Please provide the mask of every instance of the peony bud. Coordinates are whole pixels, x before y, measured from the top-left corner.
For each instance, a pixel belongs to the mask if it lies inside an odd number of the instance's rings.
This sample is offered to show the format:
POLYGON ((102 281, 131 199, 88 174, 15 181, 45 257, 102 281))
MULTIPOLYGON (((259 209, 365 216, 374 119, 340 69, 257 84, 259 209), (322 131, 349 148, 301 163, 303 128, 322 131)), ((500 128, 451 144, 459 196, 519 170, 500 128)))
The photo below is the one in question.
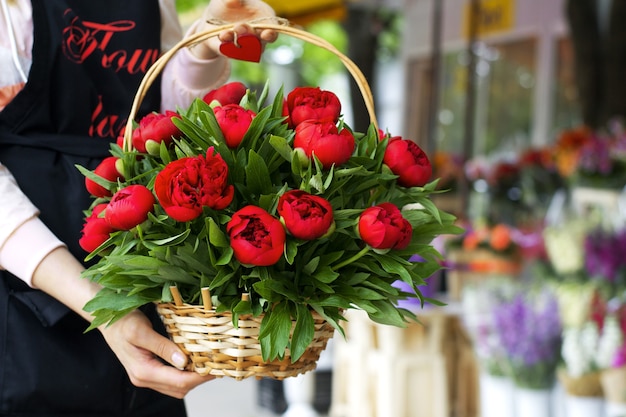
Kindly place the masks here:
POLYGON ((398 184, 407 187, 423 186, 427 183, 432 174, 432 166, 427 156, 421 148, 414 142, 409 140, 404 139, 396 140, 390 140, 387 146, 383 160, 385 164, 389 166, 393 173, 398 176, 398 184))
MULTIPOLYGON (((121 171, 117 169, 117 165, 119 158, 111 156, 106 158, 97 166, 93 172, 104 179, 114 182, 119 179, 124 180, 121 171)), ((88 192, 95 197, 108 197, 112 195, 111 191, 100 185, 88 178, 85 178, 85 185, 88 192)))
POLYGON ((413 230, 411 225, 402 215, 401 211, 394 205, 390 203, 382 203, 376 206, 370 207, 364 210, 359 219, 358 226, 359 235, 364 242, 375 249, 403 249, 407 247, 411 240, 413 230))
POLYGON ((240 104, 241 100, 246 95, 247 88, 242 82, 230 82, 216 89, 210 91, 202 98, 206 103, 211 104, 215 101, 219 103, 218 105, 224 106, 230 104, 240 104))
POLYGON ((167 110, 165 114, 150 113, 141 119, 138 128, 133 131, 132 139, 133 147, 138 151, 142 153, 147 153, 146 142, 151 141, 159 143, 164 142, 168 147, 173 141, 173 137, 177 137, 181 135, 180 130, 173 124, 172 118, 180 117, 177 113, 167 110))
POLYGON ((101 212, 106 209, 107 204, 100 204, 95 206, 90 216, 86 218, 85 223, 82 229, 82 234, 79 243, 82 249, 88 252, 92 252, 107 240, 109 239, 110 235, 114 230, 109 224, 104 217, 100 217, 101 212))
POLYGON ((236 104, 223 105, 214 109, 215 116, 226 141, 227 146, 232 149, 237 148, 243 139, 251 124, 253 119, 256 115, 253 111, 244 108, 236 104))
POLYGON ((114 194, 105 212, 105 218, 111 227, 118 230, 129 230, 145 221, 149 213, 153 211, 155 200, 153 195, 149 189, 142 185, 129 185, 114 194))
POLYGON ((294 148, 302 148, 309 158, 317 157, 323 165, 325 169, 329 169, 332 165, 340 165, 346 163, 351 157, 355 147, 355 140, 353 135, 348 129, 338 130, 334 123, 330 122, 320 122, 308 120, 301 123, 295 128, 294 148))

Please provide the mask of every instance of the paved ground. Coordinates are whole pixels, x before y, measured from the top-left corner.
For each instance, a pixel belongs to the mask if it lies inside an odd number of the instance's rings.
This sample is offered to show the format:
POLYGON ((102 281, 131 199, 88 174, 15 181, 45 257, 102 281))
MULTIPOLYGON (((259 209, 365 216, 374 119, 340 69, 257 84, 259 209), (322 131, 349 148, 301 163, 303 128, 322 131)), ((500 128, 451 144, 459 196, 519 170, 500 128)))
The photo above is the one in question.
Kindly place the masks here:
POLYGON ((270 417, 274 415, 267 410, 262 409, 257 403, 257 391, 258 385, 256 380, 252 379, 247 379, 242 381, 238 381, 228 378, 221 378, 198 387, 188 395, 186 402, 188 410, 189 417, 270 417))

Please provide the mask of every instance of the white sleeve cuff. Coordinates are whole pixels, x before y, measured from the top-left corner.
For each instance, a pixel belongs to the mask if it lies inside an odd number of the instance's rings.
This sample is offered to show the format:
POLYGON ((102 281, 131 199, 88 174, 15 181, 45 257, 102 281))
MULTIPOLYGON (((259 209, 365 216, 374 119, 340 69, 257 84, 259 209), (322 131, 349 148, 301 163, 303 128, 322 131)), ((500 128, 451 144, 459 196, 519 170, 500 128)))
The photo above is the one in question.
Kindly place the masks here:
POLYGON ((0 267, 10 272, 32 287, 32 278, 34 272, 44 258, 53 250, 64 245, 44 224, 38 217, 32 217, 15 230, 8 238, 3 246, 0 247, 0 267))

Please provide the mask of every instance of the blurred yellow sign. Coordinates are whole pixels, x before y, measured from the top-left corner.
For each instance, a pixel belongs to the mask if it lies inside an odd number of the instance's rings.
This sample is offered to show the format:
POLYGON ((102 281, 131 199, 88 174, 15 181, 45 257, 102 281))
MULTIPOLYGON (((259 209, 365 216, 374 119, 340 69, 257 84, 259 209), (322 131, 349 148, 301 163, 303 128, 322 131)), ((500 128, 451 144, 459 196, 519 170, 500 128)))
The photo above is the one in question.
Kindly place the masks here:
POLYGON ((327 19, 340 20, 345 17, 346 12, 343 0, 265 0, 265 2, 272 6, 278 16, 288 19, 295 23, 303 25, 319 19, 327 19))
MULTIPOLYGON (((514 28, 515 23, 516 5, 516 0, 478 0, 479 8, 479 12, 476 17, 476 35, 482 36, 500 32, 507 32, 514 28)), ((468 37, 470 33, 470 24, 472 16, 473 0, 466 0, 464 6, 463 33, 468 37)))

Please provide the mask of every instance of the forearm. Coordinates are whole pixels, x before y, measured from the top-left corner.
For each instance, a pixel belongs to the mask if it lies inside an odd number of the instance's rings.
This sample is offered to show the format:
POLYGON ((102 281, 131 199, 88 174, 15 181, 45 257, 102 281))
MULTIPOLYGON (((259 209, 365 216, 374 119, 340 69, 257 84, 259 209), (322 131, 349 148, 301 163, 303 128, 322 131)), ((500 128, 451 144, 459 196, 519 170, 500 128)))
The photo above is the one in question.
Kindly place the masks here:
POLYGON ((55 298, 91 323, 93 318, 90 313, 84 311, 83 306, 96 295, 100 288, 98 285, 80 276, 84 269, 83 265, 68 251, 66 247, 58 247, 45 256, 33 273, 32 282, 34 287, 38 288, 55 298))

